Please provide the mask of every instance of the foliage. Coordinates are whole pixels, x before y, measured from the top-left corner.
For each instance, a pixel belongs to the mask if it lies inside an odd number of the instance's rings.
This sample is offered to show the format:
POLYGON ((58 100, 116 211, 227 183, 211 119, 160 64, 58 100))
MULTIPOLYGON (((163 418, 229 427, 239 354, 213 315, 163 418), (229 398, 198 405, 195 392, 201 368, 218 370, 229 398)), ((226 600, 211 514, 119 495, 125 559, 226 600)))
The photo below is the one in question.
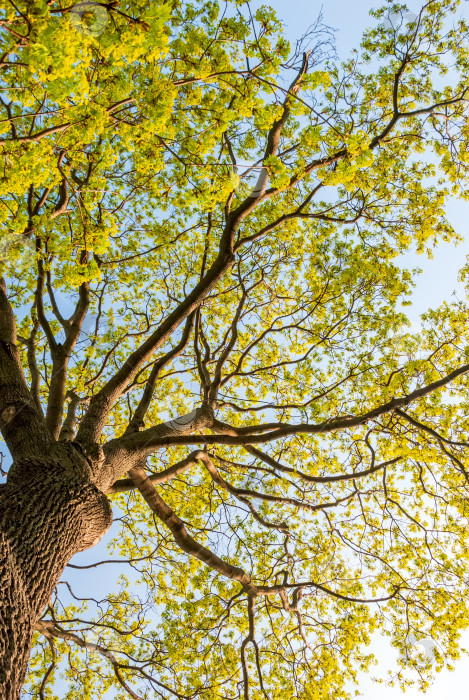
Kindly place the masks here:
POLYGON ((468 310, 464 301, 428 313, 418 334, 410 332, 403 312, 411 292, 413 275, 399 265, 398 255, 411 248, 429 253, 438 241, 458 238, 444 214, 448 196, 467 197, 469 122, 467 118, 468 27, 452 24, 455 0, 429 0, 408 32, 380 24, 392 2, 377 11, 360 51, 342 65, 329 55, 330 34, 319 22, 304 40, 315 45, 312 53, 292 53, 274 13, 265 6, 255 12, 242 0, 225 3, 133 0, 106 5, 109 21, 102 34, 89 36, 72 29, 68 3, 39 1, 2 4, 2 162, 0 214, 6 235, 35 250, 27 265, 18 267, 18 252, 3 263, 23 349, 23 363, 37 403, 44 409, 49 428, 60 439, 86 438, 93 396, 102 398, 130 357, 132 368, 121 383, 98 438, 105 454, 121 438, 144 459, 160 495, 198 543, 247 574, 244 583, 182 550, 166 523, 128 482, 108 487, 116 517, 109 551, 124 562, 114 591, 102 601, 85 600, 63 582, 39 624, 26 692, 49 699, 61 672, 68 683, 65 698, 130 698, 347 698, 360 672, 372 669, 373 657, 366 648, 374 632, 382 630, 401 653, 396 680, 403 687, 417 676, 422 689, 428 686, 431 662, 406 655, 411 633, 437 640, 436 670, 459 656, 458 637, 469 621, 465 592, 469 554, 467 542, 468 310), (198 423, 170 423, 167 434, 156 428, 197 408, 198 423), (162 338, 139 360, 134 353, 159 332, 162 338))

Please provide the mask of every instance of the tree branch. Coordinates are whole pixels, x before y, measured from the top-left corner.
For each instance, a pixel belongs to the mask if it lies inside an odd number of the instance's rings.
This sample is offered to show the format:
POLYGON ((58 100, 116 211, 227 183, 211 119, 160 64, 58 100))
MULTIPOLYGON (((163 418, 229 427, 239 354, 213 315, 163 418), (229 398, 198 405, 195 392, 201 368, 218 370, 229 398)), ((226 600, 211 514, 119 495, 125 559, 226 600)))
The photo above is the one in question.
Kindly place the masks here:
POLYGON ((229 579, 238 581, 246 592, 256 593, 256 589, 251 582, 250 576, 240 568, 227 563, 215 554, 192 538, 187 531, 182 521, 163 500, 146 474, 143 468, 135 467, 129 470, 129 475, 152 511, 168 528, 172 533, 175 541, 184 552, 202 561, 208 566, 229 579))
POLYGON ((4 280, 0 277, 0 427, 4 438, 14 460, 37 452, 38 447, 45 449, 52 443, 52 438, 47 430, 43 419, 28 389, 22 369, 19 351, 17 345, 16 327, 13 312, 7 298, 6 286, 4 280))
POLYGON ((115 441, 116 447, 118 442, 120 448, 138 454, 142 457, 147 456, 163 445, 219 444, 236 445, 244 446, 269 442, 293 435, 306 434, 326 434, 360 426, 385 414, 407 405, 436 391, 469 372, 469 364, 466 364, 440 379, 412 392, 405 396, 393 399, 359 416, 343 416, 325 421, 318 424, 299 424, 295 425, 278 423, 262 424, 237 428, 214 420, 214 426, 221 426, 225 429, 223 434, 207 434, 184 436, 180 435, 162 436, 154 427, 131 436, 125 436, 115 441))

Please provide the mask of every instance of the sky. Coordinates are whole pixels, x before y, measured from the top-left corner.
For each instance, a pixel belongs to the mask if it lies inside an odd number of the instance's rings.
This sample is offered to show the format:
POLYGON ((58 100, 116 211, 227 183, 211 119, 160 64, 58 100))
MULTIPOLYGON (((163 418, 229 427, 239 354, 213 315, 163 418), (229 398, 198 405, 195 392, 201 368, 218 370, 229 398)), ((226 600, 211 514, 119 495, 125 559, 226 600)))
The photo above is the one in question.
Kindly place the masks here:
MULTIPOLYGON (((376 25, 376 20, 369 15, 370 9, 377 9, 383 4, 378 0, 330 0, 326 2, 319 0, 256 0, 252 5, 268 4, 275 10, 279 19, 283 22, 286 35, 293 44, 318 17, 322 13, 324 24, 335 30, 336 51, 340 59, 348 58, 352 51, 359 48, 362 33, 365 29, 376 25)), ((449 300, 454 291, 463 293, 463 286, 458 283, 458 272, 469 253, 469 233, 467 229, 469 206, 468 202, 452 201, 447 209, 450 220, 460 234, 468 239, 458 246, 453 243, 440 245, 431 261, 420 255, 409 254, 403 257, 402 264, 412 268, 417 267, 422 268, 411 311, 406 311, 413 322, 428 308, 434 308, 445 300, 449 300)), ((469 21, 469 0, 461 0, 458 14, 469 21)), ((409 12, 418 13, 423 4, 423 0, 410 0, 407 4, 409 12)))
MULTIPOLYGON (((419 315, 426 310, 438 306, 445 300, 450 300, 453 292, 463 295, 463 286, 458 281, 458 271, 463 265, 469 252, 469 233, 467 223, 469 219, 469 202, 452 201, 448 207, 448 215, 457 232, 466 239, 460 244, 443 244, 435 249, 433 259, 429 260, 422 256, 408 254, 400 261, 405 266, 422 268, 422 273, 418 278, 411 309, 405 309, 413 325, 418 323, 419 315)), ((263 0, 276 10, 278 16, 284 23, 286 35, 292 43, 311 25, 322 10, 323 22, 335 30, 337 56, 346 59, 354 48, 359 48, 362 31, 377 21, 369 15, 370 9, 377 9, 382 3, 366 0, 330 0, 324 3, 317 0, 263 0)), ((397 688, 388 688, 373 683, 370 677, 362 675, 358 689, 363 700, 446 700, 450 697, 464 698, 468 697, 467 682, 469 659, 463 657, 455 666, 454 672, 444 671, 439 674, 432 688, 423 695, 415 690, 404 692, 397 688)), ((396 663, 396 652, 390 646, 385 637, 377 635, 371 649, 379 661, 379 666, 373 671, 376 675, 379 668, 384 669, 396 663)), ((469 20, 469 0, 462 0, 458 14, 469 20)), ((409 11, 416 13, 422 8, 422 0, 410 0, 407 5, 409 11)), ((469 649, 469 632, 463 637, 465 646, 469 649)))
MULTIPOLYGON (((330 0, 323 5, 319 0, 262 0, 272 6, 284 23, 287 36, 294 43, 316 19, 322 10, 324 23, 336 30, 336 47, 339 57, 346 58, 354 48, 358 48, 362 31, 375 20, 369 16, 369 10, 379 5, 368 0, 330 0)), ((446 243, 436 249, 433 260, 411 254, 406 255, 401 262, 409 267, 419 266, 423 271, 419 277, 413 299, 413 306, 409 314, 413 323, 417 323, 419 315, 428 308, 438 306, 443 300, 450 300, 453 291, 463 292, 462 287, 458 280, 458 272, 469 253, 469 233, 466 228, 469 217, 469 203, 455 202, 450 203, 448 213, 455 228, 466 240, 458 246, 446 243)), ((424 695, 410 690, 404 695, 398 688, 387 688, 373 683, 370 676, 361 675, 359 689, 361 700, 417 700, 421 698, 427 700, 445 700, 452 695, 461 699, 467 696, 467 671, 469 659, 464 659, 457 663, 454 672, 442 672, 431 689, 424 695)), ((112 589, 120 566, 110 565, 86 572, 68 569, 65 578, 72 583, 80 581, 80 593, 84 595, 104 596, 112 589)), ((379 666, 373 672, 395 666, 396 654, 384 636, 378 634, 374 640, 371 649, 379 661, 379 666)), ((105 546, 110 534, 96 548, 74 557, 73 564, 86 564, 110 558, 105 546)), ((469 19, 469 1, 461 2, 460 13, 469 19)), ((410 11, 418 12, 420 8, 419 1, 411 1, 408 6, 410 11)), ((469 649, 469 632, 465 638, 465 644, 469 649)), ((263 4, 256 0, 253 5, 263 4)))

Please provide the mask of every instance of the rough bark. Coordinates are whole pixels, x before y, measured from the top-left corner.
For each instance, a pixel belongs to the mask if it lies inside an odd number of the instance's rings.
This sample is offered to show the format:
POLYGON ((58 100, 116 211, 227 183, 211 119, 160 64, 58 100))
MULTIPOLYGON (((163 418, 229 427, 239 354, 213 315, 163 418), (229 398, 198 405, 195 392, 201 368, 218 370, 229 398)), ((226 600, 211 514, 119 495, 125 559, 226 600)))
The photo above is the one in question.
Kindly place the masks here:
POLYGON ((111 525, 111 510, 106 498, 93 483, 90 477, 90 466, 72 443, 55 444, 47 453, 15 463, 10 472, 7 486, 2 489, 0 499, 0 699, 5 700, 18 700, 25 677, 35 623, 46 605, 67 563, 74 554, 94 545, 111 525))

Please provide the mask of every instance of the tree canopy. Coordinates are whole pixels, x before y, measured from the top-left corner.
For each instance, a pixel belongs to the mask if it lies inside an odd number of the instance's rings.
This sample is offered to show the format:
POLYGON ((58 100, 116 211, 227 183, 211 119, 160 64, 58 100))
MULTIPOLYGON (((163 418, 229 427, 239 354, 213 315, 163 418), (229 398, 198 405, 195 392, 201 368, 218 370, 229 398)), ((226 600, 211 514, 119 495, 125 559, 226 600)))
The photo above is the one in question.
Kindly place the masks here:
POLYGON ((360 48, 344 63, 335 58, 332 31, 319 20, 293 48, 283 36, 282 24, 269 7, 252 8, 248 2, 123 1, 89 6, 91 18, 61 0, 3 1, 0 18, 2 175, 0 189, 4 286, 0 306, 0 341, 16 347, 28 386, 10 412, 10 388, 0 391, 1 429, 14 465, 31 449, 27 434, 40 422, 46 430, 43 464, 51 444, 69 442, 96 467, 94 482, 107 496, 114 512, 109 560, 81 570, 84 582, 104 569, 116 571, 115 586, 103 600, 89 599, 67 581, 68 568, 37 624, 24 693, 41 698, 58 698, 54 683, 68 686, 61 698, 163 698, 314 700, 351 697, 361 671, 373 672, 373 655, 367 647, 375 632, 385 633, 401 655, 393 677, 402 687, 416 679, 426 689, 433 671, 459 658, 459 633, 469 625, 468 580, 469 315, 466 301, 458 300, 426 313, 417 332, 405 318, 415 278, 398 257, 410 249, 429 254, 439 241, 459 238, 445 211, 449 196, 467 199, 468 172, 469 27, 456 18, 457 0, 428 0, 412 23, 382 21, 404 8, 390 1, 374 12, 360 48), (437 641, 434 661, 410 654, 411 640, 426 635, 437 641))

